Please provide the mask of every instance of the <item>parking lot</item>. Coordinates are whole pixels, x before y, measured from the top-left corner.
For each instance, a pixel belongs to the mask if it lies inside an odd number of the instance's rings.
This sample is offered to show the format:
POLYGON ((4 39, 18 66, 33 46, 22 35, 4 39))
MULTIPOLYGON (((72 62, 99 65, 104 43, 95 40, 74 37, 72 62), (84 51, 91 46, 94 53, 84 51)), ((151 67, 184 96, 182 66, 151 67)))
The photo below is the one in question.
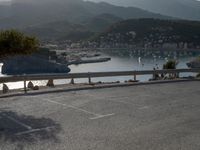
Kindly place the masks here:
POLYGON ((77 91, 46 94, 21 96, 4 98, 0 98, 0 150, 200 150, 200 81, 191 81, 191 82, 169 83, 163 84, 141 85, 126 87, 107 88, 103 89, 77 91))

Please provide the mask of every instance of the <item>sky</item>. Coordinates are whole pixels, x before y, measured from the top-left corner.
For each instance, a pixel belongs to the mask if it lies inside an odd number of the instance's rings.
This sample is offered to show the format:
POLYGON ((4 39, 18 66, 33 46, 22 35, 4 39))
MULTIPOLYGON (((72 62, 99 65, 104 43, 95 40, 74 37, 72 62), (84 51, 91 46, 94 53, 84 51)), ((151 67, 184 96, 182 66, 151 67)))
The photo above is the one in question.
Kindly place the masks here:
MULTIPOLYGON (((10 0, 0 0, 1 1, 12 1, 10 0)), ((196 0, 199 1, 200 1, 200 0, 196 0)), ((103 0, 105 1, 107 0, 103 0)), ((92 1, 93 0, 91 0, 91 1, 92 1)))
MULTIPOLYGON (((10 0, 0 0, 0 2, 5 1, 12 1, 10 0)), ((101 1, 105 1, 107 0, 103 0, 101 1)), ((89 0, 92 1, 94 0, 89 0)), ((200 1, 200 0, 196 0, 199 1, 200 1)))

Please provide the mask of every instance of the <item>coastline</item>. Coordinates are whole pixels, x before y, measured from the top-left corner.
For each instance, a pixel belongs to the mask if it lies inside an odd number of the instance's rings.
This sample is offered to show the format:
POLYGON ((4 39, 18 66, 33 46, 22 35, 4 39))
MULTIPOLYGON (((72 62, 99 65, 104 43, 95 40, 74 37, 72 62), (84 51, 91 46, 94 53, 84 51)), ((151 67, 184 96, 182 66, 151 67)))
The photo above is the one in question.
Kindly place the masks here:
POLYGON ((106 57, 104 58, 98 58, 94 59, 82 60, 78 60, 72 61, 67 63, 68 66, 71 65, 87 64, 90 63, 98 63, 110 61, 112 59, 110 57, 106 57))

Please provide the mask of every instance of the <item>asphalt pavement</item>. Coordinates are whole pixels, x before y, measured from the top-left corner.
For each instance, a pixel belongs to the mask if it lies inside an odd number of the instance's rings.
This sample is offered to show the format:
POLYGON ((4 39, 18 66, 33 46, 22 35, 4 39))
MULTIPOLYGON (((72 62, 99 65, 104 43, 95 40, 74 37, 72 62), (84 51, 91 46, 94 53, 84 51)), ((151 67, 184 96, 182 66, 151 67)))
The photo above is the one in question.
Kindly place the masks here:
POLYGON ((119 87, 100 89, 51 93, 34 95, 14 96, 4 98, 0 98, 0 150, 200 150, 200 81, 192 81, 190 82, 184 82, 159 84, 140 85, 127 87, 119 87))

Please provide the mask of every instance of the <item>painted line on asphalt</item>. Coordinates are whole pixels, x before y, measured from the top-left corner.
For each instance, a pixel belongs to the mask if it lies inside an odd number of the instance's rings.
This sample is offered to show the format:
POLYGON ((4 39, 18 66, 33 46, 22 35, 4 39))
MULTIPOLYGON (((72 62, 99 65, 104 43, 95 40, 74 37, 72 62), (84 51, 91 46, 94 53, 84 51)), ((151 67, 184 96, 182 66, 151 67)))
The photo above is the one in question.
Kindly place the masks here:
POLYGON ((26 131, 17 133, 14 135, 19 136, 29 134, 42 131, 53 129, 56 127, 54 126, 50 127, 47 127, 43 128, 33 129, 26 131))
POLYGON ((138 108, 141 110, 143 110, 151 108, 151 106, 144 106, 142 107, 138 108))
POLYGON ((47 99, 42 99, 45 101, 59 105, 69 108, 71 108, 78 111, 83 112, 87 114, 94 115, 94 117, 93 118, 89 118, 93 120, 94 120, 107 117, 110 116, 116 115, 114 114, 109 114, 103 115, 88 111, 74 106, 65 104, 51 100, 47 99))
POLYGON ((84 113, 93 115, 97 117, 101 116, 101 115, 96 113, 85 110, 74 106, 65 104, 58 102, 46 99, 42 99, 45 101, 49 101, 48 102, 56 104, 67 107, 67 108, 71 108, 79 111, 84 112, 84 113))
POLYGON ((115 115, 114 112, 113 114, 102 115, 95 117, 89 119, 94 120, 95 120, 107 117, 115 115))
MULTIPOLYGON (((130 103, 130 102, 119 100, 113 100, 116 98, 131 98, 129 97, 118 97, 113 96, 105 98, 108 100, 106 101, 110 101, 118 103, 126 104, 139 107, 142 107, 142 105, 130 103)), ((93 97, 96 99, 94 100, 104 100, 106 99, 93 97)), ((63 97, 63 95, 62 97, 60 96, 61 97, 57 97, 55 98, 60 99, 64 100, 63 97)))
POLYGON ((24 123, 20 121, 19 121, 16 119, 12 117, 5 114, 3 114, 5 117, 14 122, 21 126, 22 126, 27 129, 30 130, 32 129, 32 127, 28 125, 27 125, 24 123))

